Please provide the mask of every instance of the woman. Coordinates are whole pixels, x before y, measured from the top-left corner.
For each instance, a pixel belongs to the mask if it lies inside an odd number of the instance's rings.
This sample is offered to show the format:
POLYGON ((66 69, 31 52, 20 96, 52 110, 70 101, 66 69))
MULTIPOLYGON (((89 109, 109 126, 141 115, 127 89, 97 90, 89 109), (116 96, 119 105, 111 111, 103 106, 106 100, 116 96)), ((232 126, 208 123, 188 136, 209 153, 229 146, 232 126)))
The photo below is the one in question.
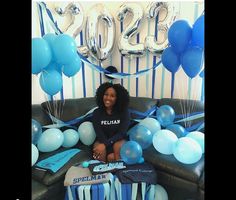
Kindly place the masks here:
POLYGON ((130 122, 130 117, 128 109, 129 99, 129 93, 124 87, 119 84, 114 84, 106 82, 100 85, 96 92, 96 100, 98 107, 93 113, 93 118, 92 122, 96 133, 96 140, 93 146, 93 158, 102 161, 107 162, 115 161, 120 159, 120 150, 122 145, 126 140, 127 136, 127 132, 130 122))

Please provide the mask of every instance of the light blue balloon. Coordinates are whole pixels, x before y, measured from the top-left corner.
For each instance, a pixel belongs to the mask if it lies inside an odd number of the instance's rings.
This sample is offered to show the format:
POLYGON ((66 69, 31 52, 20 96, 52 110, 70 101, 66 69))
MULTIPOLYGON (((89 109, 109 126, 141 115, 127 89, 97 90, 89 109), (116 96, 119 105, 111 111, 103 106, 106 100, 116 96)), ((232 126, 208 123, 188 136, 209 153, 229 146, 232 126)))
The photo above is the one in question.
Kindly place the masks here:
POLYGON ((160 122, 161 126, 165 127, 173 123, 173 122, 175 118, 175 112, 173 108, 171 106, 167 105, 164 105, 160 106, 156 113, 157 119, 160 122))
POLYGON ((91 145, 95 141, 96 135, 92 122, 87 121, 82 123, 81 123, 79 127, 78 128, 78 132, 80 137, 80 141, 84 144, 87 145, 91 145))
POLYGON ((32 144, 31 153, 31 157, 32 155, 31 159, 32 165, 30 166, 33 166, 37 161, 39 156, 39 152, 37 148, 34 144, 32 144))
POLYGON ((121 159, 127 164, 134 164, 139 162, 142 156, 142 149, 140 145, 137 142, 133 141, 128 141, 124 143, 121 148, 120 153, 121 159))
POLYGON ((176 135, 178 138, 186 136, 187 132, 188 133, 183 126, 182 126, 178 124, 171 124, 169 125, 165 128, 171 131, 176 134, 176 135))
POLYGON ((204 143, 205 145, 204 139, 204 135, 205 137, 204 133, 203 133, 199 131, 193 131, 189 133, 188 133, 186 137, 189 137, 195 140, 200 146, 202 150, 202 153, 204 153, 205 146, 204 143))
POLYGON ((33 38, 32 41, 32 72, 33 74, 37 74, 41 72, 43 68, 45 68, 51 61, 52 55, 50 47, 46 40, 45 40, 42 38, 33 38))
POLYGON ((32 135, 32 142, 35 146, 37 144, 39 139, 42 134, 42 128, 41 124, 37 121, 33 119, 32 120, 32 133, 31 131, 32 135))
POLYGON ((169 155, 173 154, 173 152, 175 145, 178 140, 177 136, 172 132, 170 130, 162 129, 155 133, 153 137, 153 145, 155 149, 159 152, 163 154, 169 155))
POLYGON ((70 36, 66 34, 61 34, 57 36, 52 43, 52 47, 56 62, 62 64, 68 64, 72 62, 73 60, 77 55, 77 48, 76 43, 73 37, 70 36))
POLYGON ((57 36, 56 34, 52 33, 48 33, 44 35, 43 38, 43 39, 47 41, 50 47, 52 55, 52 57, 51 61, 55 61, 55 56, 53 50, 53 43, 57 36))
POLYGON ((63 69, 64 76, 65 74, 67 77, 71 77, 73 76, 80 70, 81 66, 81 60, 79 56, 77 56, 79 55, 75 56, 72 62, 66 65, 64 65, 62 69, 63 69))
POLYGON ((155 199, 158 200, 168 200, 168 195, 165 189, 161 185, 157 184, 155 186, 155 199))
POLYGON ((143 149, 145 149, 149 147, 152 143, 152 136, 153 136, 150 130, 144 126, 142 125, 137 125, 139 126, 135 126, 135 128, 133 128, 129 136, 130 140, 133 141, 137 142, 141 147, 143 149))
POLYGON ((44 71, 55 70, 59 72, 61 75, 62 73, 62 66, 64 65, 60 64, 59 64, 55 62, 50 62, 48 66, 44 69, 44 71))
POLYGON ((50 95, 54 95, 60 91, 62 87, 62 77, 60 73, 56 70, 54 69, 50 69, 46 71, 44 71, 41 73, 39 81, 40 81, 40 85, 43 91, 46 93, 50 95))
POLYGON ((68 147, 72 147, 78 143, 79 139, 79 135, 78 131, 77 131, 73 129, 68 129, 63 132, 64 136, 64 140, 62 146, 68 148, 68 147))
POLYGON ((168 38, 169 42, 173 48, 176 53, 182 53, 187 47, 190 42, 192 35, 192 29, 188 22, 185 20, 176 20, 170 27, 168 33, 168 38))
POLYGON ((37 146, 39 151, 44 152, 49 152, 53 151, 57 149, 63 144, 64 138, 63 132, 59 129, 55 128, 52 128, 45 130, 39 140, 37 146))
POLYGON ((189 137, 181 137, 183 138, 179 138, 179 139, 176 143, 173 154, 176 159, 180 162, 186 164, 192 164, 197 162, 201 159, 202 155, 202 150, 199 144, 193 139, 189 137))
POLYGON ((159 122, 159 121, 156 120, 156 119, 149 117, 147 117, 145 118, 139 122, 139 125, 142 125, 149 129, 151 131, 152 135, 158 131, 159 130, 161 130, 161 126, 159 122))

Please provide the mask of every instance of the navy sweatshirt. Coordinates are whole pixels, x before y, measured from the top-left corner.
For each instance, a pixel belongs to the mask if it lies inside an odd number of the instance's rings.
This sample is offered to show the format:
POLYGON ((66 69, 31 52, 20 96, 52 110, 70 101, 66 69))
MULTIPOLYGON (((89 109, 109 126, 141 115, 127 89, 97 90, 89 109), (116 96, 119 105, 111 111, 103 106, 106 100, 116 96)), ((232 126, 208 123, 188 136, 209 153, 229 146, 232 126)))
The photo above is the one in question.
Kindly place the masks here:
POLYGON ((97 139, 100 143, 104 143, 107 147, 114 144, 117 141, 126 138, 127 134, 127 132, 130 122, 130 115, 128 109, 123 112, 117 113, 119 112, 115 112, 110 115, 106 113, 107 112, 98 108, 97 108, 93 113, 92 121, 94 129, 96 133, 97 139))

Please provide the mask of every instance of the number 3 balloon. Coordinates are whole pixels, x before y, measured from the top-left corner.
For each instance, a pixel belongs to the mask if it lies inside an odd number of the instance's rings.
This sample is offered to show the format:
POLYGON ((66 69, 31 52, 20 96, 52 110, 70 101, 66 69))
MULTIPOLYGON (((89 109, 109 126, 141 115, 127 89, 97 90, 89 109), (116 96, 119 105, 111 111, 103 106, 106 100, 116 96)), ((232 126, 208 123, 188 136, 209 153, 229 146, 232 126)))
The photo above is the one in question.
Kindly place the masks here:
POLYGON ((85 38, 90 54, 96 59, 100 61, 102 61, 106 59, 111 53, 113 49, 114 45, 115 35, 115 23, 114 18, 110 13, 104 6, 103 4, 97 4, 91 8, 89 12, 89 14, 87 18, 85 32, 85 38), (100 48, 98 42, 98 26, 99 20, 103 20, 105 22, 104 25, 107 26, 107 31, 104 43, 104 47, 100 48))

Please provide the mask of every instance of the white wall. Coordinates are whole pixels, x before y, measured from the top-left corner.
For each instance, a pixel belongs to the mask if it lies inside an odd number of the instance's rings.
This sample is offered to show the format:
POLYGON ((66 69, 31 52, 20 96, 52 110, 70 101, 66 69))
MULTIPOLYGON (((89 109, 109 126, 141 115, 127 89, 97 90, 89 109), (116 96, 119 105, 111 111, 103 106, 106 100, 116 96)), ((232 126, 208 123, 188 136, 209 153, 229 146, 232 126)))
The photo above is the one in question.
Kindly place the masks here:
MULTIPOLYGON (((152 89, 154 86, 154 94, 153 98, 171 97, 171 73, 161 65, 154 71, 155 75, 155 85, 153 85, 153 74, 152 69, 149 73, 138 78, 138 84, 136 84, 136 78, 123 79, 123 84, 129 91, 131 96, 143 96, 152 97, 152 89), (136 92, 136 87, 138 90, 138 95, 136 92)), ((63 89, 64 99, 71 98, 78 98, 86 96, 86 97, 94 96, 96 89, 100 84, 100 74, 96 71, 92 70, 86 63, 84 68, 85 74, 85 85, 83 85, 83 81, 82 68, 74 77, 70 78, 63 76, 63 89), (86 95, 83 90, 85 88, 86 95)), ((93 1, 84 1, 80 3, 83 9, 84 17, 86 20, 86 15, 90 15, 89 10, 94 4, 100 3, 107 7, 114 17, 116 25, 116 36, 114 49, 110 58, 106 60, 102 63, 104 68, 111 64, 117 68, 120 73, 121 69, 121 55, 117 46, 117 42, 120 35, 120 23, 117 19, 117 13, 119 6, 127 1, 93 1)), ((181 68, 180 68, 175 77, 175 83, 174 98, 187 98, 200 100, 202 87, 202 77, 197 76, 190 80, 181 68)), ((175 9, 176 20, 179 19, 185 19, 192 25, 196 19, 201 15, 204 9, 204 5, 203 1, 195 2, 197 1, 184 1, 180 2, 176 1, 174 2, 168 2, 174 5, 175 9)), ((48 100, 49 97, 41 90, 39 83, 39 75, 32 75, 32 103, 35 104, 48 100)), ((32 2, 32 38, 37 37, 41 37, 37 4, 37 2, 32 2)), ((139 58, 139 70, 146 69, 146 67, 151 68, 153 63, 153 54, 149 53, 149 55, 139 58), (150 66, 146 66, 148 62, 150 66)), ((131 60, 129 69, 129 61, 127 58, 123 58, 123 72, 132 73, 136 73, 136 60, 135 58, 131 60)), ((140 43, 143 42, 148 33, 148 23, 147 18, 145 18, 140 32, 140 43)), ((45 33, 54 32, 51 26, 47 22, 46 14, 44 12, 44 23, 45 33)), ((149 1, 141 1, 135 2, 142 6, 145 12, 146 11, 149 1)), ((150 34, 154 34, 155 19, 150 20, 150 34)), ((48 8, 52 7, 60 3, 58 2, 53 2, 45 1, 48 8)), ((60 92, 54 96, 53 99, 61 99, 60 92)), ((76 36, 77 45, 80 46, 80 36, 76 36)), ((102 74, 102 82, 107 81, 107 79, 102 74)), ((121 83, 121 79, 117 79, 113 82, 121 83)), ((84 25, 82 30, 84 35, 85 26, 84 25)), ((104 34, 101 32, 102 38, 104 34)), ((160 61, 158 57, 156 61, 160 61)), ((66 18, 64 23, 67 23, 66 18)), ((124 26, 127 24, 124 21, 124 26)), ((85 45, 84 36, 83 41, 85 45)))

